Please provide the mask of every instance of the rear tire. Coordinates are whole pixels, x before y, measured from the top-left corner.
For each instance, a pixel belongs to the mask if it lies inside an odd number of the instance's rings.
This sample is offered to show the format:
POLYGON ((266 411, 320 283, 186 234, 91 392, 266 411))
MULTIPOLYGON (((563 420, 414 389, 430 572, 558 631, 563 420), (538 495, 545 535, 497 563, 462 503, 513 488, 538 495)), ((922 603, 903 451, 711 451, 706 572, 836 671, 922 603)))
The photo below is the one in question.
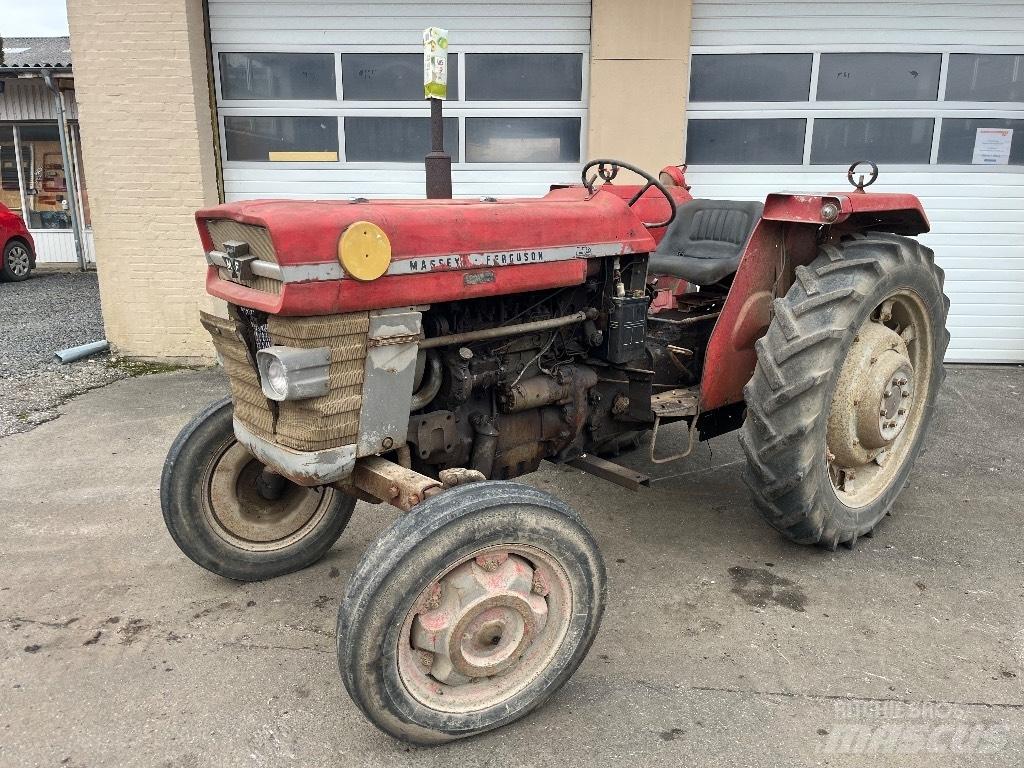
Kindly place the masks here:
POLYGON ((233 408, 229 397, 213 404, 193 419, 179 434, 167 455, 161 479, 161 505, 166 526, 176 544, 194 562, 217 575, 240 581, 260 581, 303 569, 320 560, 339 538, 350 518, 356 500, 331 487, 313 488, 300 487, 276 476, 266 477, 260 465, 234 437, 232 423, 233 408))
POLYGON ((944 372, 942 362, 949 337, 945 324, 949 303, 943 292, 943 271, 935 265, 932 251, 912 239, 873 232, 823 247, 814 263, 796 268, 796 280, 785 297, 774 300, 772 322, 765 336, 756 342, 757 367, 744 392, 748 413, 739 439, 748 460, 745 476, 755 504, 770 524, 793 541, 835 548, 840 542, 852 546, 858 537, 869 535, 891 508, 923 446, 944 372))
POLYGON ((352 576, 338 616, 337 647, 341 675, 350 696, 372 723, 395 738, 418 744, 435 744, 475 735, 515 721, 535 709, 566 682, 585 657, 598 630, 604 608, 606 589, 604 565, 595 541, 576 513, 553 497, 534 488, 510 482, 492 481, 457 487, 424 501, 372 542, 352 576))

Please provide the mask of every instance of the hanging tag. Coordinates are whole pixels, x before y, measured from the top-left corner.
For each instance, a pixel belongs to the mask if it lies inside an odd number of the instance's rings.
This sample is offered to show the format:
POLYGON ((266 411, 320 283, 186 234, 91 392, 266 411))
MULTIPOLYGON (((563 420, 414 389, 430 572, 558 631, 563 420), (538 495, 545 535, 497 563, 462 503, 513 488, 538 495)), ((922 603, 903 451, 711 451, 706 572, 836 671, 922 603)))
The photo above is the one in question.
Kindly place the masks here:
POLYGON ((424 53, 424 97, 445 100, 447 96, 447 87, 448 65, 447 61, 448 37, 448 31, 438 27, 428 27, 423 31, 424 53))

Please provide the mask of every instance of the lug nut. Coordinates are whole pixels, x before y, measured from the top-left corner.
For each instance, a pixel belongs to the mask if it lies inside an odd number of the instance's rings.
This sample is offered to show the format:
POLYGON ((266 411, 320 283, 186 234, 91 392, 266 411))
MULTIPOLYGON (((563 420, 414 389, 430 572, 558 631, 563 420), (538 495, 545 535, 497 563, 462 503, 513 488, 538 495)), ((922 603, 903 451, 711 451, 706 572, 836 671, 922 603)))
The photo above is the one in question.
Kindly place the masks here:
POLYGON ((886 409, 881 409, 879 415, 883 417, 887 417, 888 414, 887 413, 886 409))
POLYGON ((906 414, 906 410, 904 409, 899 409, 897 413, 897 415, 902 415, 906 414))
POLYGON ((902 390, 901 394, 903 398, 906 398, 910 396, 910 394, 909 390, 902 390))
POLYGON ((891 396, 892 393, 890 389, 886 389, 883 393, 883 396, 887 398, 891 396))

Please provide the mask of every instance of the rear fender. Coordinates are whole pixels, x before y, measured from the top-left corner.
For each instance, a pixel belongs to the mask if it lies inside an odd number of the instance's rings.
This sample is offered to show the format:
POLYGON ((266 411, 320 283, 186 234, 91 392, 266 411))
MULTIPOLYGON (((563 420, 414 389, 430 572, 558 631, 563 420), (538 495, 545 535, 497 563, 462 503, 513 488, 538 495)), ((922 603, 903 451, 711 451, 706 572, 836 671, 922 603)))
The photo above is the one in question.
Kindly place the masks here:
POLYGON ((766 200, 763 218, 770 221, 802 223, 824 226, 828 225, 837 230, 863 231, 867 230, 880 231, 912 236, 930 231, 930 225, 919 199, 914 195, 899 193, 871 193, 854 191, 845 193, 806 194, 784 193, 769 194, 766 200))
POLYGON ((910 194, 853 192, 812 194, 775 193, 767 197, 763 214, 747 243, 721 314, 709 339, 701 382, 701 408, 704 412, 743 401, 743 388, 752 376, 756 363, 755 342, 766 333, 772 316, 772 300, 786 293, 794 281, 796 267, 809 264, 817 256, 819 235, 825 226, 832 237, 855 231, 882 231, 905 235, 916 235, 929 231, 930 225, 919 199, 910 194))

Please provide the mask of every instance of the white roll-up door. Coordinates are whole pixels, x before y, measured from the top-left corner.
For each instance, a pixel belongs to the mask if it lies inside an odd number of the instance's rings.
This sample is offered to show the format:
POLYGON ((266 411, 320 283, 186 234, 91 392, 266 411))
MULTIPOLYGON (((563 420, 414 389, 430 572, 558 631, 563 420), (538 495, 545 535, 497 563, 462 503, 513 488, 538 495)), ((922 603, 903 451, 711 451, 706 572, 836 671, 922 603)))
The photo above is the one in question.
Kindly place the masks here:
POLYGON ((585 156, 591 0, 488 2, 475 0, 429 3, 394 0, 383 2, 264 0, 209 0, 209 18, 226 200, 262 197, 327 198, 424 197, 423 157, 429 149, 429 109, 422 95, 422 30, 429 25, 449 29, 449 98, 444 104, 446 147, 452 158, 455 196, 541 195, 551 184, 578 180, 581 159, 585 156))
POLYGON ((846 165, 856 159, 876 159, 882 171, 874 190, 903 190, 920 196, 932 222, 933 232, 920 238, 934 250, 947 278, 946 288, 951 300, 949 361, 969 362, 1024 362, 1024 3, 938 0, 923 2, 885 1, 845 3, 695 0, 693 10, 691 78, 687 132, 688 177, 697 196, 741 199, 760 198, 772 190, 844 190, 846 165))

